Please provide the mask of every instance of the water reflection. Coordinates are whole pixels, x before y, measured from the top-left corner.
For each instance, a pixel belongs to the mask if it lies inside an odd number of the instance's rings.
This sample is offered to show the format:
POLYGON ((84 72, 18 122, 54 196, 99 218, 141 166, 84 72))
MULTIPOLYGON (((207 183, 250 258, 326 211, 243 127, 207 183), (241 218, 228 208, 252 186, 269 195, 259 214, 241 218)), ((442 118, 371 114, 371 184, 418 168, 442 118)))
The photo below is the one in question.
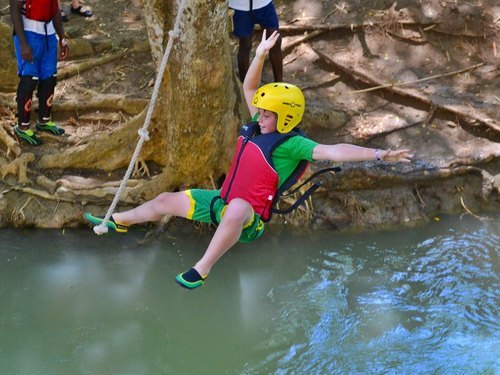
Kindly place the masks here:
POLYGON ((313 247, 322 248, 321 256, 311 262, 307 271, 299 280, 273 289, 271 300, 282 314, 266 343, 261 343, 260 348, 271 347, 265 361, 246 368, 245 373, 447 373, 494 373, 500 369, 498 358, 500 351, 498 309, 498 253, 500 242, 498 222, 467 227, 458 221, 456 229, 447 229, 442 225, 436 226, 435 233, 398 233, 397 237, 384 234, 367 234, 354 239, 343 236, 328 244, 329 233, 317 240, 313 247))
POLYGON ((236 373, 255 374, 432 373, 494 373, 499 371, 499 324, 498 313, 500 221, 482 223, 470 218, 450 218, 421 228, 403 231, 350 235, 328 232, 295 235, 291 233, 270 233, 253 245, 240 245, 221 260, 203 288, 190 293, 178 288, 172 280, 176 273, 187 268, 197 259, 209 239, 207 235, 172 233, 145 245, 139 244, 144 234, 136 230, 126 236, 97 237, 85 230, 61 231, 0 231, 0 373, 52 374, 57 373, 86 374, 194 374, 202 372, 210 374, 236 373))

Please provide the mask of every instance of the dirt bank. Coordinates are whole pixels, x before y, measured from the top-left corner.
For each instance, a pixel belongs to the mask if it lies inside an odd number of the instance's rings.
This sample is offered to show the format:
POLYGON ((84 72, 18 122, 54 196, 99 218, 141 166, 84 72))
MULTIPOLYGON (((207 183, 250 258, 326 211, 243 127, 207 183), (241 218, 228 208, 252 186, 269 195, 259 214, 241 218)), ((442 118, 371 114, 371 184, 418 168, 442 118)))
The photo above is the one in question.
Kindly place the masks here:
MULTIPOLYGON (((285 79, 303 88, 307 99, 307 111, 302 128, 313 138, 323 143, 346 142, 381 148, 410 148, 417 157, 412 165, 390 165, 383 163, 343 165, 343 173, 324 178, 324 184, 306 208, 286 220, 302 226, 311 223, 317 226, 339 228, 377 227, 391 225, 415 225, 442 213, 463 212, 480 215, 486 211, 500 209, 499 187, 500 181, 500 125, 499 50, 500 8, 492 1, 344 1, 275 1, 282 26, 285 79)), ((138 1, 119 0, 111 3, 86 0, 95 13, 91 20, 73 16, 65 26, 71 40, 71 60, 61 63, 54 116, 66 129, 68 136, 63 141, 46 136, 44 146, 34 149, 18 144, 12 136, 11 126, 15 121, 13 84, 3 86, 0 96, 0 155, 1 181, 0 227, 5 225, 66 226, 80 225, 82 209, 105 210, 117 186, 101 188, 102 198, 96 199, 96 186, 81 187, 77 195, 74 180, 67 183, 66 175, 94 178, 98 186, 103 181, 117 181, 123 173, 122 169, 111 172, 80 170, 40 170, 36 164, 41 155, 66 147, 77 147, 91 134, 110 131, 142 110, 150 97, 155 71, 148 46, 143 14, 138 1)), ((1 19, 9 26, 7 0, 0 0, 1 19)), ((155 174, 157 165, 145 164, 151 176, 155 174)), ((264 79, 270 81, 272 74, 267 66, 264 79)), ((234 40, 231 45, 234 57, 238 46, 234 40)))

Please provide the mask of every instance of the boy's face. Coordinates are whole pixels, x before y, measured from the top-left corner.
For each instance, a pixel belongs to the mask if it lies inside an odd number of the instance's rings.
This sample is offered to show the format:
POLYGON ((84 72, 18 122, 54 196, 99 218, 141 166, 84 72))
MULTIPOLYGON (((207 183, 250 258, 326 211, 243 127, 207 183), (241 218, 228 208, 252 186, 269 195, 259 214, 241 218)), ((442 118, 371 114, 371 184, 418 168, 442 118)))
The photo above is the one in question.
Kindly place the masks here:
POLYGON ((275 113, 270 111, 264 110, 259 108, 258 110, 259 114, 258 123, 260 127, 261 133, 261 134, 265 134, 275 132, 277 129, 277 117, 275 113))

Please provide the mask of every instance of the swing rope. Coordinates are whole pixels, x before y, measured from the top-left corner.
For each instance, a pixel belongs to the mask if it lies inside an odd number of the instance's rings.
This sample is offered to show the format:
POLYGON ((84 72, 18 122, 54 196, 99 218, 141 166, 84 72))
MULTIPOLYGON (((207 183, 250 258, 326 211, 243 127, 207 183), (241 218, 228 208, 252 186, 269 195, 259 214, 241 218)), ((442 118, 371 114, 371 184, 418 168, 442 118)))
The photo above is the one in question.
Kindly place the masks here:
POLYGON ((144 142, 149 140, 148 130, 164 73, 170 54, 174 40, 180 37, 181 16, 187 5, 187 0, 182 0, 182 2, 177 1, 178 9, 173 29, 169 31, 169 39, 159 68, 145 120, 143 127, 138 130, 139 137, 140 137, 135 149, 134 153, 131 159, 127 170, 123 178, 103 221, 97 226, 93 228, 94 232, 98 235, 107 233, 108 229, 107 225, 106 225, 114 211, 130 177, 132 171, 136 164, 144 142))

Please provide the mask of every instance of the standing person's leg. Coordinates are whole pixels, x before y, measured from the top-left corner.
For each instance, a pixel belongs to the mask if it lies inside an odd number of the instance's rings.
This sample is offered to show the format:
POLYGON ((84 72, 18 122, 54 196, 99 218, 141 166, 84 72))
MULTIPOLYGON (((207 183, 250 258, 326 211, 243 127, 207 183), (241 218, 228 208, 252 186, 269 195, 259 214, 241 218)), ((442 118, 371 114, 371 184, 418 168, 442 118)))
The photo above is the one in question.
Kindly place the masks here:
POLYGON ((41 60, 41 67, 40 78, 38 87, 39 109, 39 119, 36 125, 37 129, 51 133, 55 135, 61 135, 66 132, 51 120, 51 113, 54 97, 55 88, 57 80, 58 41, 55 35, 56 34, 47 36, 45 41, 46 45, 41 60))
MULTIPOLYGON (((280 36, 275 45, 270 49, 269 54, 269 58, 272 67, 274 80, 276 82, 283 82, 283 60, 281 46, 282 38, 280 36)), ((271 34, 278 29, 266 28, 266 35, 273 35, 271 34)))
POLYGON ((63 9, 61 0, 58 0, 58 5, 61 17, 61 20, 64 22, 68 22, 69 18, 68 17, 64 11, 63 9))
POLYGON ((233 35, 239 39, 239 45, 237 57, 239 77, 242 83, 243 82, 250 64, 250 54, 252 46, 252 39, 254 24, 253 19, 250 12, 248 11, 235 10, 233 16, 233 35))
POLYGON ((93 15, 91 11, 87 9, 85 11, 83 8, 80 4, 79 0, 72 0, 71 3, 71 13, 79 15, 88 18, 86 17, 90 17, 93 15))
POLYGON ((16 98, 18 115, 18 122, 14 129, 16 136, 31 145, 38 146, 43 143, 35 134, 30 127, 31 110, 33 93, 39 82, 40 70, 40 54, 43 49, 42 40, 35 34, 31 32, 25 32, 27 40, 32 50, 32 61, 27 61, 22 58, 20 45, 18 37, 14 35, 14 44, 16 53, 18 72, 20 79, 17 90, 16 98))
MULTIPOLYGON (((279 31, 279 20, 273 3, 271 2, 266 6, 253 12, 255 22, 259 24, 261 28, 266 29, 266 35, 270 36, 275 31, 279 31)), ((276 82, 283 82, 283 60, 281 46, 282 38, 280 36, 276 43, 269 52, 269 58, 272 67, 274 80, 276 82)))
POLYGON ((239 37, 239 45, 237 57, 238 63, 238 69, 240 81, 243 82, 247 72, 249 68, 250 60, 250 54, 252 46, 252 36, 247 37, 239 37))

